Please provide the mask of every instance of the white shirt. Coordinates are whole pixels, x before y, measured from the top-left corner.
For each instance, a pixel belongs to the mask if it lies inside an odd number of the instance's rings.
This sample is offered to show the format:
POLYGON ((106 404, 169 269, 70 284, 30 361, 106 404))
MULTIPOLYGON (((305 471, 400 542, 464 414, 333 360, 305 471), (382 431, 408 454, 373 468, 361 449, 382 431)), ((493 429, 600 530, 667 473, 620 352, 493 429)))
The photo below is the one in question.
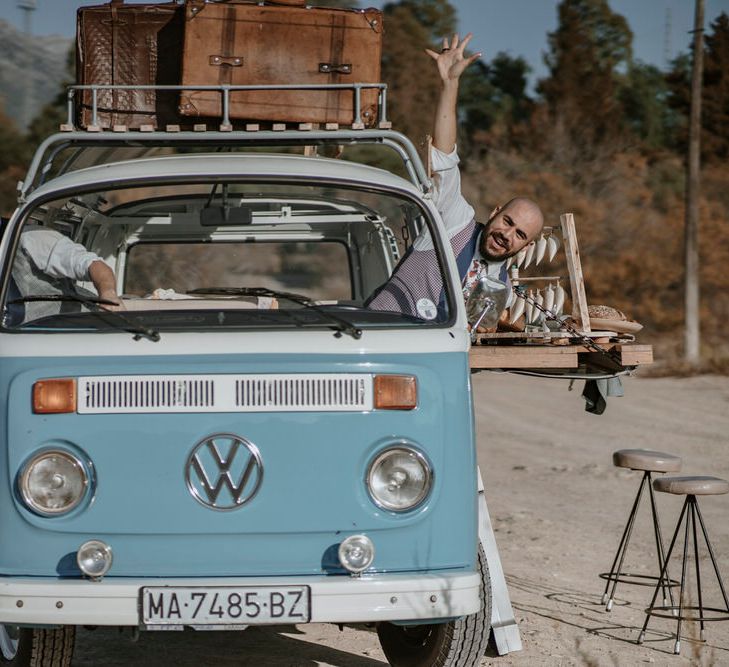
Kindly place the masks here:
POLYGON ((95 261, 100 259, 98 255, 89 251, 82 245, 74 242, 62 234, 54 230, 42 228, 28 230, 22 233, 20 239, 20 246, 39 270, 51 277, 56 279, 67 278, 79 281, 89 281, 89 266, 95 261))

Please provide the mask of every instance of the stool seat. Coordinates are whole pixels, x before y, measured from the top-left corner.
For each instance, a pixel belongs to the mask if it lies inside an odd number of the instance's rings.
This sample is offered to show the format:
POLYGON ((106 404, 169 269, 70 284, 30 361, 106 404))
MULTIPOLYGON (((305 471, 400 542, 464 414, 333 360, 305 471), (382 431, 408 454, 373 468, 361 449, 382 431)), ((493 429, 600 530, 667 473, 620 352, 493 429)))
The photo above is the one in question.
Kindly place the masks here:
POLYGON ((656 491, 680 495, 717 495, 729 493, 729 482, 723 479, 710 476, 683 476, 679 477, 666 477, 658 478, 653 481, 653 486, 656 491))
POLYGON ((613 452, 613 464, 617 467, 628 468, 634 470, 639 470, 655 472, 677 472, 681 470, 682 461, 680 457, 670 454, 658 451, 639 449, 624 449, 613 452))

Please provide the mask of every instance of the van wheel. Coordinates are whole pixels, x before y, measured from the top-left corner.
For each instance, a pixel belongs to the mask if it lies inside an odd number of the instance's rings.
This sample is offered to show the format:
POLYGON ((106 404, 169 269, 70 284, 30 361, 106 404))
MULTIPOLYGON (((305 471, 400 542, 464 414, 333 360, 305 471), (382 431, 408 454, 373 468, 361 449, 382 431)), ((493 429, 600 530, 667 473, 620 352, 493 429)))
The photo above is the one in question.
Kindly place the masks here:
POLYGON ((481 578, 481 606, 479 612, 458 620, 445 623, 402 626, 389 623, 380 623, 377 629, 380 643, 391 667, 474 667, 479 664, 484 654, 489 640, 492 602, 490 576, 484 552, 479 545, 477 562, 481 578))
POLYGON ((75 626, 66 626, 56 629, 42 629, 20 628, 10 625, 0 625, 0 664, 16 667, 70 667, 75 639, 75 626))

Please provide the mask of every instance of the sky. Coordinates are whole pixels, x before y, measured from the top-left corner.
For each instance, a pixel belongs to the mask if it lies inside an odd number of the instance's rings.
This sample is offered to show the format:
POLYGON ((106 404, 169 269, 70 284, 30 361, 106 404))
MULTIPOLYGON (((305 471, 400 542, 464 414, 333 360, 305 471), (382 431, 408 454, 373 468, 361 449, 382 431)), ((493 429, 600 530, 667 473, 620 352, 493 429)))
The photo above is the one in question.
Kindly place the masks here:
MULTIPOLYGON (((450 0, 458 12, 460 32, 474 32, 472 49, 483 53, 485 59, 489 60, 501 50, 514 57, 523 56, 533 69, 532 82, 547 73, 542 58, 547 46, 547 33, 556 28, 558 0, 450 0)), ((633 48, 635 58, 662 68, 676 55, 687 50, 692 36, 688 33, 693 27, 694 2, 690 0, 609 0, 613 11, 625 16, 634 34, 633 48)), ((0 0, 0 17, 22 29, 24 12, 17 8, 18 4, 35 2, 36 9, 32 14, 32 33, 40 35, 56 34, 71 38, 75 32, 75 9, 82 4, 103 4, 99 1, 85 2, 78 0, 0 0)), ((729 0, 705 0, 705 28, 722 12, 729 13, 729 0)), ((382 6, 385 0, 361 0, 360 5, 382 6)), ((141 0, 126 0, 133 3, 141 0)))

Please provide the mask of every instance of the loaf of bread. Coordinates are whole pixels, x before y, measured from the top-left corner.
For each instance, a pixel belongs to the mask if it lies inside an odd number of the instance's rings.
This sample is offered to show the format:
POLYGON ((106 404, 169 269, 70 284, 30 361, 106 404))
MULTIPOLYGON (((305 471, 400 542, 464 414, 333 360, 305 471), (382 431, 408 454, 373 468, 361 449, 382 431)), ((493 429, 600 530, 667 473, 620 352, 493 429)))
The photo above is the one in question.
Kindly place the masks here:
POLYGON ((588 305, 588 317, 609 320, 616 320, 625 321, 627 318, 624 313, 614 308, 604 305, 588 305))

